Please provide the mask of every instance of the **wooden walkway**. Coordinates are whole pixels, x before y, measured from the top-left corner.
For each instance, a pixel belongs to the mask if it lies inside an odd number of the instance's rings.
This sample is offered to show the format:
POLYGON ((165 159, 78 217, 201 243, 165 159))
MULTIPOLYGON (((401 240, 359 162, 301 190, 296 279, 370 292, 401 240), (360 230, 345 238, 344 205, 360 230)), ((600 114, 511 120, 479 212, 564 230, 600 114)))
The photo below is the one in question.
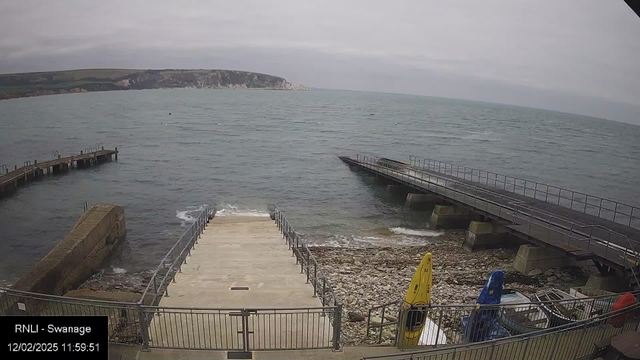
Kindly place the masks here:
POLYGON ((418 192, 435 194, 447 201, 469 209, 486 217, 502 223, 514 234, 534 244, 563 251, 578 259, 593 259, 605 265, 624 270, 637 267, 638 250, 640 252, 640 230, 636 228, 540 200, 489 187, 453 176, 412 166, 401 162, 383 159, 339 157, 347 164, 414 189, 418 192))
POLYGON ((117 161, 118 150, 107 150, 103 149, 83 154, 66 157, 63 158, 59 156, 55 159, 43 162, 34 161, 33 165, 29 160, 23 166, 12 171, 5 167, 0 168, 0 198, 8 193, 16 189, 21 185, 27 182, 46 175, 56 174, 67 171, 73 168, 82 168, 103 163, 112 160, 113 156, 117 161))

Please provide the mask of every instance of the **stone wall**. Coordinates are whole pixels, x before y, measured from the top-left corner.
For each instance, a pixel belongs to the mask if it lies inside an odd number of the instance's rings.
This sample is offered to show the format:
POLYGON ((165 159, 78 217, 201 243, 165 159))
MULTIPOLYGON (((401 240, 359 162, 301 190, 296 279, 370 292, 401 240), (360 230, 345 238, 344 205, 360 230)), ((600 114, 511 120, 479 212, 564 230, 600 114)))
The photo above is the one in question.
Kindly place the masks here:
POLYGON ((64 237, 56 246, 25 275, 19 279, 13 287, 14 289, 39 293, 62 295, 81 284, 100 268, 110 253, 126 235, 126 230, 123 207, 114 205, 94 205, 79 220, 69 234, 64 237))

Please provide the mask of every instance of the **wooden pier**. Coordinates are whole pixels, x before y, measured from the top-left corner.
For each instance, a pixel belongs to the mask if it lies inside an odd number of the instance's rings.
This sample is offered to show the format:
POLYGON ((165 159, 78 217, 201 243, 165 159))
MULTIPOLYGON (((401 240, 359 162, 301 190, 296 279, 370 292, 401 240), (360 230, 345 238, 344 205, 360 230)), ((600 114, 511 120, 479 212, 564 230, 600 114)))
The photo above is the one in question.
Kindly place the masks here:
POLYGON ((16 165, 12 172, 5 166, 0 167, 0 198, 12 192, 22 185, 28 182, 47 175, 51 175, 63 173, 75 168, 85 168, 113 160, 113 157, 117 162, 118 154, 117 146, 114 150, 105 150, 103 146, 100 150, 85 152, 81 151, 79 155, 74 155, 64 158, 57 154, 57 159, 41 162, 34 160, 34 162, 28 161, 20 168, 16 165))

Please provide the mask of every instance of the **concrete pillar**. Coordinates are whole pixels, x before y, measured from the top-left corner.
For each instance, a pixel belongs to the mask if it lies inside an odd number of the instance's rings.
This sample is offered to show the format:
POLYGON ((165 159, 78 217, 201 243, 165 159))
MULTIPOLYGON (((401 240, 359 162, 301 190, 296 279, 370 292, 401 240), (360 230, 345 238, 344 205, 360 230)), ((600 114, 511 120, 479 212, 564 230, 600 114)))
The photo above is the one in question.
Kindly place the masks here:
POLYGON ((628 283, 628 279, 624 278, 613 273, 608 275, 596 274, 590 275, 585 286, 585 287, 609 291, 614 292, 622 292, 629 291, 628 283))
POLYGON ((387 191, 392 194, 396 195, 400 195, 404 197, 406 196, 406 195, 409 191, 405 186, 401 185, 387 185, 387 191))
POLYGON ((460 207, 441 205, 435 205, 431 217, 431 224, 434 229, 454 229, 467 228, 472 220, 479 220, 480 216, 472 213, 466 209, 460 207))
POLYGON ((526 274, 535 269, 545 270, 551 268, 569 266, 573 264, 573 261, 567 257, 565 253, 560 251, 543 248, 532 245, 525 244, 520 246, 516 257, 513 263, 513 267, 520 272, 526 274))
POLYGON ((406 197, 405 205, 413 209, 424 210, 431 209, 437 204, 442 203, 442 199, 437 196, 433 194, 426 194, 408 193, 406 197))
POLYGON ((470 252, 477 250, 498 247, 504 244, 507 240, 508 234, 502 225, 489 222, 471 221, 463 243, 463 248, 470 252))
POLYGON ((375 184, 384 185, 392 185, 396 184, 396 183, 388 178, 381 176, 376 175, 374 176, 373 177, 373 181, 375 184))

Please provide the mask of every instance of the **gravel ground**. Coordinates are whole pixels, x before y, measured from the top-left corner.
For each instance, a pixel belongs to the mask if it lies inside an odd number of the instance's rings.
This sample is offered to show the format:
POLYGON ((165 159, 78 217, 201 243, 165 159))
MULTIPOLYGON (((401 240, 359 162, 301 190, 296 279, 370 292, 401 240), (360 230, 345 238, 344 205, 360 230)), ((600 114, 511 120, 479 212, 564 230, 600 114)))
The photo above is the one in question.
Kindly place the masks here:
MULTIPOLYGON (((515 271, 511 265, 517 252, 517 248, 508 248, 485 250, 470 253, 463 250, 461 245, 464 238, 464 231, 448 231, 432 244, 423 246, 381 247, 359 249, 339 247, 311 247, 312 251, 323 267, 334 286, 337 296, 343 301, 343 340, 346 345, 354 345, 372 343, 372 339, 366 339, 366 333, 368 309, 374 306, 395 301, 404 298, 408 286, 419 263, 426 252, 431 252, 433 256, 433 273, 432 304, 474 304, 491 270, 499 269, 505 273, 505 286, 519 291, 527 295, 531 295, 541 288, 555 287, 566 290, 570 287, 584 285, 589 275, 598 271, 593 267, 572 267, 552 269, 528 276, 515 271)), ((391 333, 387 332, 384 337, 390 339, 391 333)))

